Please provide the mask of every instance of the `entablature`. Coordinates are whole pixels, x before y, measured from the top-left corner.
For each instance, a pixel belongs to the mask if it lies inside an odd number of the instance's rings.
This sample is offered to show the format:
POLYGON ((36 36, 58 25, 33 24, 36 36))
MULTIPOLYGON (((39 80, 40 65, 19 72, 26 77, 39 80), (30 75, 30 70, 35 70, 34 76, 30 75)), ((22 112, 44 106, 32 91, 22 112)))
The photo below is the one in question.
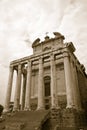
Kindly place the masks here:
MULTIPOLYGON (((81 73, 87 76, 85 72, 85 67, 81 64, 80 63, 74 53, 75 52, 75 48, 72 42, 67 43, 63 44, 60 48, 59 46, 53 49, 52 50, 49 46, 48 49, 49 47, 49 51, 42 51, 39 53, 34 53, 33 55, 18 59, 19 60, 15 60, 10 63, 10 66, 14 66, 14 68, 16 71, 19 64, 20 63, 23 67, 23 65, 27 65, 27 62, 30 60, 32 62, 32 66, 35 66, 39 64, 39 57, 42 56, 44 60, 44 63, 48 63, 50 60, 50 55, 53 54, 54 56, 55 61, 59 60, 60 59, 65 57, 66 56, 70 57, 70 58, 75 65, 81 73)), ((59 39, 61 38, 57 36, 57 38, 55 35, 55 38, 49 39, 49 38, 47 35, 45 38, 45 41, 40 44, 47 44, 48 42, 52 42, 59 39)), ((33 47, 39 45, 35 43, 34 42, 33 47)), ((35 41, 37 42, 41 40, 39 40, 39 39, 35 41)), ((44 49, 47 49, 47 45, 46 48, 44 49)), ((62 38, 63 40, 63 35, 62 38)), ((50 46, 50 43, 49 44, 50 46)))

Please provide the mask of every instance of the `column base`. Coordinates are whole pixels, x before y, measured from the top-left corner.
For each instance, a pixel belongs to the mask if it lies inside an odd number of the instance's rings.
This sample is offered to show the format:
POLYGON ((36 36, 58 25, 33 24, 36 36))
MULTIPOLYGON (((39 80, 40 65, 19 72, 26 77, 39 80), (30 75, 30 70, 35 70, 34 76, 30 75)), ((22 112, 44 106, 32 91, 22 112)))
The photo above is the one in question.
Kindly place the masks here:
POLYGON ((62 109, 58 106, 51 106, 51 109, 62 109))
POLYGON ((76 110, 80 112, 80 111, 84 111, 83 110, 82 108, 78 108, 73 105, 73 106, 70 105, 65 108, 67 109, 72 109, 76 110))
POLYGON ((31 111, 31 109, 30 108, 26 108, 23 110, 27 111, 31 111))
POLYGON ((68 105, 67 104, 66 109, 70 108, 71 109, 76 109, 75 105, 68 105))
POLYGON ((18 109, 18 108, 13 108, 13 112, 21 111, 18 109))
POLYGON ((45 108, 43 107, 38 107, 37 110, 45 110, 45 108))
POLYGON ((8 113, 9 111, 9 109, 5 109, 4 108, 3 113, 8 113))

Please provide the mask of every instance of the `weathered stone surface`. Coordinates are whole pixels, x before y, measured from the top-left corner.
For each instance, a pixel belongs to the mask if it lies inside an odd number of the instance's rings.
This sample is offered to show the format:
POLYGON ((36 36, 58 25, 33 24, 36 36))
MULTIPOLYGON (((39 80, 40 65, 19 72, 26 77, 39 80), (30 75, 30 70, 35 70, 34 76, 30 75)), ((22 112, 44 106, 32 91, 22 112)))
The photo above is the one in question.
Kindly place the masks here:
POLYGON ((25 128, 25 123, 15 122, 13 123, 8 123, 5 127, 6 130, 23 130, 24 126, 25 128))
MULTIPOLYGON (((7 130, 37 130, 35 129, 39 130, 40 129, 41 130, 42 125, 46 122, 47 119, 48 121, 50 114, 49 116, 49 111, 43 110, 45 111, 39 111, 41 110, 37 111, 22 111, 18 112, 11 116, 7 118, 5 124, 4 122, 5 128, 7 130)), ((1 128, 0 130, 2 130, 1 128)))

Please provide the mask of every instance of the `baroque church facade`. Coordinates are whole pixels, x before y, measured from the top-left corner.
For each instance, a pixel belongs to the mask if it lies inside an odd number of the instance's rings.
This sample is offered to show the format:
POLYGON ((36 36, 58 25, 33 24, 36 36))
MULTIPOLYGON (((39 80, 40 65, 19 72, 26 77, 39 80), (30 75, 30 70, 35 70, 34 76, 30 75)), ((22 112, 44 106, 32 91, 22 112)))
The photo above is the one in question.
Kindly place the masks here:
POLYGON ((16 77, 15 95, 14 100, 13 111, 26 111, 51 110, 50 119, 51 117, 51 126, 55 127, 61 124, 65 127, 66 126, 76 126, 75 123, 78 122, 82 122, 79 120, 83 119, 87 112, 87 107, 86 109, 87 101, 87 76, 85 71, 85 67, 81 64, 77 58, 74 53, 75 52, 75 48, 72 42, 66 43, 64 43, 64 36, 57 32, 54 32, 54 38, 51 38, 48 36, 45 37, 44 41, 40 41, 39 37, 33 42, 32 46, 33 50, 33 54, 30 56, 25 57, 17 60, 12 61, 10 64, 9 71, 9 75, 8 86, 5 104, 5 108, 4 111, 9 111, 9 107, 11 99, 12 87, 14 72, 14 70, 17 74, 16 77), (77 118, 74 116, 78 114, 77 118), (52 122, 57 122, 55 123, 52 122))

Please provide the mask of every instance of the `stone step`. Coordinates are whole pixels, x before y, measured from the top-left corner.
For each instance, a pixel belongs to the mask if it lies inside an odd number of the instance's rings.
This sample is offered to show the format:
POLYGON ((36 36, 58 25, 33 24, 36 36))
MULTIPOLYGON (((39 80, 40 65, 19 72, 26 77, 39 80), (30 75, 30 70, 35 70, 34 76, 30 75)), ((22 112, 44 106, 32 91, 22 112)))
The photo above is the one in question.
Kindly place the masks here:
POLYGON ((7 117, 5 128, 5 130, 36 130, 40 129, 41 125, 49 118, 49 111, 45 110, 39 111, 41 110, 37 111, 21 111, 17 112, 13 115, 8 118, 7 117))

